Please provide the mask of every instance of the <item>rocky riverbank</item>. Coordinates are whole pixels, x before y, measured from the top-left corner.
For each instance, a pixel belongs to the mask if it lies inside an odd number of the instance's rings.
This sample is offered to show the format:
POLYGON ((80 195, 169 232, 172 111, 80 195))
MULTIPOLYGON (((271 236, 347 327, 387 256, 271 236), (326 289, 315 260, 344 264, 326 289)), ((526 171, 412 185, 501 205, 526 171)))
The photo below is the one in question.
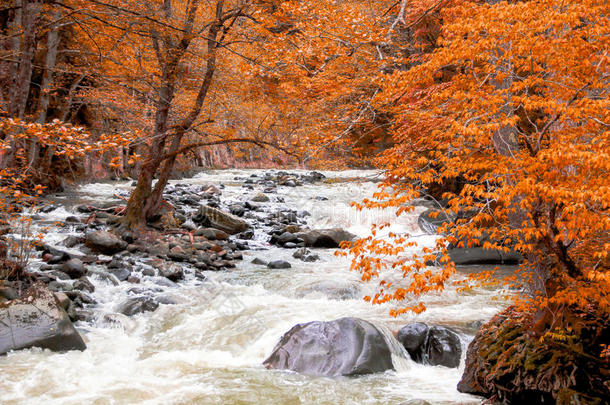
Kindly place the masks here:
MULTIPOLYGON (((333 249, 357 236, 347 227, 353 219, 341 219, 342 211, 332 208, 328 214, 313 211, 317 207, 336 204, 334 195, 325 192, 327 187, 345 190, 353 189, 353 179, 326 179, 319 173, 256 172, 212 182, 176 182, 167 188, 164 197, 171 207, 151 224, 152 231, 138 238, 128 232, 115 232, 129 187, 107 188, 106 197, 87 200, 60 195, 32 216, 37 227, 49 227, 52 234, 39 248, 36 259, 29 265, 30 272, 38 282, 34 288, 52 291, 58 307, 74 322, 90 350, 98 350, 99 344, 89 332, 118 328, 127 334, 131 325, 175 311, 184 311, 184 291, 200 290, 209 306, 213 305, 209 299, 234 299, 226 292, 235 288, 217 282, 248 277, 247 285, 273 279, 274 287, 265 282, 266 294, 282 294, 281 280, 285 278, 292 288, 287 294, 297 300, 292 305, 304 305, 302 315, 288 315, 292 321, 272 321, 273 328, 258 351, 256 365, 264 363, 270 368, 299 371, 306 375, 329 375, 311 353, 330 346, 338 339, 345 349, 327 358, 334 375, 378 374, 385 370, 404 373, 405 367, 395 361, 418 362, 435 374, 437 368, 458 371, 468 337, 461 327, 442 328, 443 320, 423 323, 384 321, 388 309, 376 311, 362 302, 363 287, 355 278, 322 273, 314 278, 304 275, 329 267, 333 249), (288 346, 280 344, 295 334, 296 323, 315 322, 303 331, 311 343, 310 349, 297 346, 293 338, 288 346), (270 361, 276 353, 295 355, 301 353, 301 365, 270 361), (364 359, 382 359, 388 349, 393 356, 389 367, 371 366, 364 359), (339 312, 334 316, 324 315, 321 308, 361 307, 362 310, 339 312), (286 196, 302 195, 299 200, 312 203, 285 202, 286 196), (362 334, 362 324, 374 328, 362 334), (323 333, 311 334, 312 327, 320 328, 323 333), (369 322, 367 314, 372 314, 378 321, 369 322), (399 332, 397 340, 387 329, 399 332), (361 344, 383 340, 383 344, 361 344), (309 305, 320 309, 305 310, 309 305), (250 269, 245 275, 241 267, 250 269), (57 217, 63 224, 54 224, 57 217)), ((271 317, 256 314, 231 327, 231 335, 239 334, 239 328, 245 328, 255 341, 265 330, 247 322, 255 319, 258 324, 269 325, 271 317)), ((5 283, 0 291, 2 305, 7 308, 17 303, 28 285, 5 283)), ((79 345, 62 348, 37 343, 7 346, 7 350, 36 346, 53 350, 82 349, 79 345)), ((278 297, 268 297, 271 301, 263 308, 281 319, 278 297)), ((211 343, 226 333, 209 324, 211 343)), ((243 341, 235 350, 247 350, 254 342, 243 341)), ((228 313, 218 318, 227 323, 236 315, 228 313)), ((243 309, 255 304, 238 300, 243 309)), ((346 203, 363 195, 346 196, 346 203)))

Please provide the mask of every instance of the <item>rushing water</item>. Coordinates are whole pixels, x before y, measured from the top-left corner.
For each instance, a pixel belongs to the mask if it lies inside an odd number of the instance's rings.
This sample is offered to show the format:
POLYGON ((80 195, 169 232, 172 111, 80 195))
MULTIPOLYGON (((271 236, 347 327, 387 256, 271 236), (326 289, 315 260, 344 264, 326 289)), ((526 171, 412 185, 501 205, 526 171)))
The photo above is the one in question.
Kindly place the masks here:
MULTIPOLYGON (((309 404, 396 404, 413 399, 422 399, 434 404, 468 404, 481 402, 477 398, 457 392, 455 388, 463 370, 463 358, 460 369, 419 365, 407 359, 398 348, 393 357, 396 371, 354 378, 331 378, 311 377, 289 372, 267 370, 261 364, 284 333, 297 323, 351 316, 366 319, 390 331, 416 320, 451 327, 460 333, 464 352, 480 321, 485 321, 505 305, 495 300, 498 291, 481 289, 463 295, 450 290, 423 298, 429 309, 419 316, 405 315, 395 319, 388 315, 389 306, 371 306, 361 299, 375 287, 361 284, 358 274, 349 271, 349 259, 334 256, 333 250, 319 250, 320 262, 305 263, 292 258, 293 250, 265 246, 264 235, 259 234, 255 244, 260 249, 247 251, 236 269, 224 272, 206 272, 207 282, 188 277, 177 289, 155 285, 177 304, 161 305, 157 310, 128 318, 113 312, 128 293, 128 282, 115 287, 95 278, 96 322, 77 324, 89 348, 83 352, 54 353, 37 349, 17 351, 0 358, 0 404, 309 404), (272 270, 249 263, 255 257, 269 260, 284 259, 292 262, 292 269, 272 270), (339 299, 326 292, 338 290, 350 293, 348 299, 339 299)), ((350 202, 370 195, 376 187, 373 182, 350 181, 278 188, 278 195, 285 198, 285 204, 265 203, 270 206, 285 206, 310 212, 309 227, 342 227, 361 236, 367 235, 371 223, 391 221, 393 230, 420 234, 417 224, 417 212, 398 218, 389 210, 361 213, 350 207, 350 202)), ((223 199, 244 199, 260 190, 245 193, 235 176, 248 176, 254 171, 216 171, 179 182, 195 184, 224 183, 223 199)), ((61 201, 74 203, 75 199, 98 202, 112 199, 115 193, 128 191, 129 182, 113 184, 91 184, 81 187, 77 195, 61 201)), ((373 177, 374 172, 324 172, 329 177, 373 177)), ((48 221, 61 220, 74 212, 61 208, 47 215, 48 221)), ((48 241, 58 241, 67 235, 51 229, 45 236, 48 241)), ((432 245, 435 237, 418 235, 419 244, 432 245)))

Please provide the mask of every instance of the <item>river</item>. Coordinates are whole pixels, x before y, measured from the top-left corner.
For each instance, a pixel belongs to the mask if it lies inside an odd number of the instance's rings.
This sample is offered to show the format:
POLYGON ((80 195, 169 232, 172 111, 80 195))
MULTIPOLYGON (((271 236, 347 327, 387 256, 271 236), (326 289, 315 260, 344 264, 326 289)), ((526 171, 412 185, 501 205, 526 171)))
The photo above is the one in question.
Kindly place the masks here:
MULTIPOLYGON (((361 284, 358 274, 349 270, 349 259, 334 256, 334 250, 318 250, 321 261, 306 263, 292 258, 293 250, 269 246, 262 231, 255 235, 254 249, 244 252, 244 260, 234 269, 222 272, 206 272, 206 281, 189 276, 176 288, 166 288, 165 293, 177 304, 162 305, 155 311, 140 314, 130 318, 114 314, 116 307, 128 294, 129 283, 115 286, 95 278, 96 322, 76 324, 88 347, 84 352, 55 353, 34 349, 13 352, 0 358, 0 403, 5 404, 365 404, 396 404, 413 399, 425 400, 433 404, 478 404, 481 399, 457 392, 456 387, 463 370, 464 358, 459 369, 416 364, 397 351, 394 356, 395 371, 354 378, 331 378, 311 377, 289 372, 267 370, 261 364, 284 333, 296 324, 316 320, 331 320, 346 316, 359 317, 394 331, 408 323, 416 321, 447 326, 459 333, 463 347, 463 355, 478 326, 506 306, 496 299, 499 291, 480 288, 461 295, 451 288, 442 293, 424 296, 428 310, 420 315, 389 316, 390 305, 372 306, 361 298, 374 291, 374 286, 361 284), (265 260, 285 259, 292 263, 292 269, 273 270, 250 263, 255 256, 265 260), (336 289, 344 293, 340 298, 327 293, 336 289)), ((284 198, 285 203, 269 202, 269 206, 280 205, 311 212, 307 225, 313 228, 342 227, 360 236, 367 236, 371 223, 391 221, 393 231, 415 233, 421 245, 433 245, 435 236, 422 235, 417 225, 417 216, 424 208, 398 218, 389 209, 358 213, 349 202, 369 196, 375 191, 376 182, 351 180, 307 184, 300 187, 279 187, 277 195, 284 198)), ((66 206, 44 215, 47 221, 61 220, 72 213, 70 206, 83 201, 98 203, 111 199, 115 193, 129 191, 130 182, 86 184, 68 197, 56 196, 66 206)), ((223 200, 242 200, 259 190, 244 191, 243 182, 234 179, 261 172, 253 170, 225 170, 206 172, 178 182, 190 184, 224 184, 223 200)), ((323 172, 329 179, 374 178, 376 173, 369 171, 323 172)), ((67 235, 51 228, 45 235, 46 242, 57 242, 67 235)))

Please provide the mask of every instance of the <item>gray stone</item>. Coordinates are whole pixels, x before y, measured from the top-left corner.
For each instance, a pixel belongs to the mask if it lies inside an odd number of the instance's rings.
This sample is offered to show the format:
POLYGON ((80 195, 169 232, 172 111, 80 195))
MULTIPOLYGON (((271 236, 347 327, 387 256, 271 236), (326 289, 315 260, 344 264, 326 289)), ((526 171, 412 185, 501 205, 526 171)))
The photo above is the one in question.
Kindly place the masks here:
POLYGON ((88 278, 84 276, 75 281, 73 285, 73 289, 77 290, 86 291, 91 293, 95 291, 94 285, 87 279, 88 278))
POLYGON ((78 259, 74 258, 65 262, 61 267, 61 271, 66 274, 72 279, 77 279, 85 275, 87 271, 82 261, 78 259))
POLYGON ((428 209, 420 214, 418 218, 418 224, 420 228, 426 233, 431 234, 436 234, 439 227, 453 220, 448 214, 442 211, 433 209, 428 209))
POLYGON ((267 264, 267 267, 271 269, 287 269, 292 267, 290 263, 286 261, 282 260, 275 260, 277 261, 272 261, 267 264))
POLYGON ((462 351, 460 338, 455 332, 443 327, 434 326, 429 329, 427 353, 428 361, 431 365, 439 365, 456 368, 459 366, 462 351))
POLYGON ((149 297, 135 297, 129 299, 121 304, 118 309, 118 312, 128 316, 131 316, 139 313, 155 311, 159 305, 155 300, 149 297))
POLYGON ((22 298, 0 304, 0 355, 12 350, 17 350, 34 347, 38 347, 54 351, 85 350, 86 346, 81 337, 72 324, 67 313, 58 302, 53 293, 41 283, 37 283, 30 287, 22 298))
POLYGON ((306 246, 310 247, 333 248, 338 248, 341 242, 350 242, 356 240, 356 235, 350 233, 340 228, 328 229, 312 230, 296 234, 297 237, 303 240, 306 246))
POLYGON ((251 201, 260 203, 269 202, 270 200, 268 196, 262 193, 259 193, 252 197, 251 201))
POLYGON ((184 278, 184 272, 182 266, 173 264, 166 266, 159 266, 158 269, 161 276, 166 278, 171 281, 176 282, 184 278))
POLYGON ((342 318, 337 320, 326 322, 315 321, 309 323, 296 325, 282 337, 270 356, 264 362, 265 367, 273 369, 286 369, 310 375, 334 377, 335 376, 351 376, 375 373, 393 369, 390 348, 384 336, 372 323, 356 318, 342 318))
POLYGON ((205 227, 210 227, 222 230, 232 235, 243 232, 250 228, 249 224, 241 219, 233 215, 207 205, 202 205, 193 219, 194 222, 200 224, 205 227))
POLYGON ((227 233, 221 230, 213 228, 199 228, 194 232, 194 236, 202 236, 209 240, 225 240, 229 237, 227 233))
POLYGON ((70 307, 71 301, 67 295, 65 293, 61 292, 55 292, 54 295, 60 305, 64 310, 68 311, 69 307, 70 307))
POLYGON ((127 243, 111 232, 105 231, 97 231, 86 234, 86 246, 94 251, 111 255, 119 252, 123 250, 127 247, 127 243))
POLYGON ((409 353, 413 360, 420 363, 424 362, 426 358, 426 347, 428 339, 428 335, 429 327, 424 323, 417 322, 407 325, 400 329, 397 335, 397 339, 405 348, 409 353))
POLYGON ((18 298, 17 290, 11 287, 5 286, 0 286, 0 298, 4 298, 6 300, 13 300, 18 298))
POLYGON ((109 270, 111 271, 108 272, 113 275, 120 281, 124 281, 128 279, 131 274, 131 273, 128 269, 124 268, 117 268, 109 270))
POLYGON ((266 266, 269 263, 257 257, 250 262, 253 264, 266 266))
POLYGON ((461 248, 451 247, 447 250, 452 261, 457 265, 486 264, 519 264, 524 258, 517 252, 512 250, 507 253, 499 250, 487 249, 480 247, 461 248))

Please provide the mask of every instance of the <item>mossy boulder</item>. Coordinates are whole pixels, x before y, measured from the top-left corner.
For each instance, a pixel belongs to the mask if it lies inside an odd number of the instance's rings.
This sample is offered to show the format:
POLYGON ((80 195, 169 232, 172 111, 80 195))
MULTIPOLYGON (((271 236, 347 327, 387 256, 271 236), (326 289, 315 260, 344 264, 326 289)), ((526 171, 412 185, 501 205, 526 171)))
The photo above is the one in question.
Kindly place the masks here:
POLYGON ((460 392, 483 396, 495 401, 514 404, 528 403, 585 404, 604 404, 610 398, 609 369, 601 354, 602 344, 608 342, 610 321, 588 314, 578 313, 573 319, 579 319, 581 325, 576 333, 575 329, 540 333, 535 330, 535 315, 519 313, 512 307, 497 315, 480 329, 468 349, 464 374, 457 387, 460 392))

